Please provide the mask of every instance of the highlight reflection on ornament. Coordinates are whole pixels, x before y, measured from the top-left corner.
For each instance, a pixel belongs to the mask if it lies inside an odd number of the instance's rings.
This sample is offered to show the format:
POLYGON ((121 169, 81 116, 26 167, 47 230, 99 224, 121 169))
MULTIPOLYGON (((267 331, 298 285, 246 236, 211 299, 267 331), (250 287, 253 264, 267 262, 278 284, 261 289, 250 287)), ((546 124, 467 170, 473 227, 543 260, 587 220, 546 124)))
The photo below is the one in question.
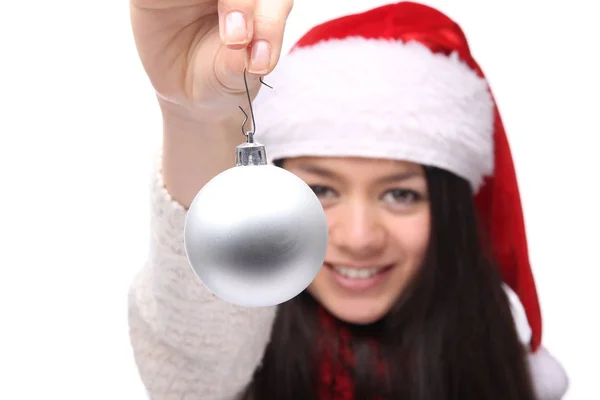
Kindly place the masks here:
POLYGON ((187 213, 184 231, 184 246, 190 266, 196 275, 211 292, 226 301, 246 307, 273 306, 284 302, 296 296, 309 286, 320 270, 327 250, 328 229, 324 211, 318 198, 306 183, 287 170, 267 164, 266 151, 264 146, 254 141, 255 125, 251 101, 244 70, 244 77, 252 116, 253 130, 246 133, 243 128, 248 118, 243 123, 242 128, 247 140, 236 148, 236 165, 211 179, 195 197, 187 213))

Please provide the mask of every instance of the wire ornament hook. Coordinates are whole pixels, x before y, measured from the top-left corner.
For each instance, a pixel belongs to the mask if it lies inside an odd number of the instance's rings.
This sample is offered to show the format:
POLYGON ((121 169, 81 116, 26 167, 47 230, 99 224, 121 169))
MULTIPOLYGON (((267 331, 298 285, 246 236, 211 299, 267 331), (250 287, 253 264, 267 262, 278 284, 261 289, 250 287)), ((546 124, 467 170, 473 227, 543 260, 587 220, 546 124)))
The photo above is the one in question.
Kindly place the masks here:
MULTIPOLYGON (((246 72, 246 68, 244 68, 244 83, 250 111, 252 122, 252 131, 245 131, 245 126, 249 118, 248 114, 244 110, 240 105, 239 107, 243 114, 244 114, 245 118, 241 126, 242 133, 246 136, 248 143, 254 143, 254 135, 256 131, 256 125, 255 120, 250 93, 247 81, 246 72)), ((263 81, 263 77, 259 78, 260 83, 272 89, 274 88, 263 81)))

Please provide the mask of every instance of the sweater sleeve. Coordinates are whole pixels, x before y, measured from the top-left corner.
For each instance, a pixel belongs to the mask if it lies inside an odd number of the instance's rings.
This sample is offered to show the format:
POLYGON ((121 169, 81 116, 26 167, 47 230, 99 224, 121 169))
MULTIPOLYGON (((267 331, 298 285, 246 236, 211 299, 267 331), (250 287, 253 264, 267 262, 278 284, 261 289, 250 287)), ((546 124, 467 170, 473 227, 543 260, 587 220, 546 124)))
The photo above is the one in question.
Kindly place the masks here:
POLYGON ((163 183, 159 157, 151 182, 151 240, 149 256, 130 287, 128 315, 130 342, 141 379, 152 400, 233 400, 246 388, 262 358, 269 339, 276 311, 276 307, 260 308, 244 308, 227 303, 211 294, 195 276, 188 263, 183 246, 183 232, 186 210, 170 196, 163 183))

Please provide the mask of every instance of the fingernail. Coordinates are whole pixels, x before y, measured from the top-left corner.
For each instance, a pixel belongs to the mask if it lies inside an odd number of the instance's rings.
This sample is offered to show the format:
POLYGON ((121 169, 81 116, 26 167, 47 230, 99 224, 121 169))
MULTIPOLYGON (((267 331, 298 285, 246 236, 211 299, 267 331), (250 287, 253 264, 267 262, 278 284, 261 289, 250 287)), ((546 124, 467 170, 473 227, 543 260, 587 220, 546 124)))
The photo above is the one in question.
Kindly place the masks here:
POLYGON ((263 40, 260 40, 252 44, 251 56, 250 59, 249 72, 257 74, 269 72, 268 71, 270 63, 270 47, 269 43, 263 40))
POLYGON ((226 44, 232 45, 239 44, 244 44, 248 40, 247 25, 246 19, 244 15, 240 12, 235 11, 228 14, 225 19, 225 40, 226 44))

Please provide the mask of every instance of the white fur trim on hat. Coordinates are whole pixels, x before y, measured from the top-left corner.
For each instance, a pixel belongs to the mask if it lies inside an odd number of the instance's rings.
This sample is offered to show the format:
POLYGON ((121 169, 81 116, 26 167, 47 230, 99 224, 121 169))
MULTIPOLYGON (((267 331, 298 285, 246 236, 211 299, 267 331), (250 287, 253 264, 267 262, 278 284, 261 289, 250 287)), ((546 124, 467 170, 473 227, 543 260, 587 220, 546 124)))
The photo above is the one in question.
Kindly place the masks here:
POLYGON ((273 89, 262 87, 254 103, 254 109, 257 123, 256 140, 265 145, 269 160, 299 156, 352 156, 399 159, 447 169, 468 180, 474 189, 478 189, 484 176, 493 174, 493 138, 494 104, 485 79, 481 78, 455 55, 448 56, 433 53, 420 43, 383 40, 371 40, 357 37, 340 40, 329 40, 307 48, 297 48, 281 59, 276 68, 265 80, 273 89))
MULTIPOLYGON (((567 390, 569 385, 568 378, 564 369, 560 363, 542 346, 534 352, 529 351, 528 358, 528 363, 535 394, 537 400, 561 400, 567 390)), ((515 292, 507 285, 502 285, 508 297, 510 304, 513 317, 521 343, 528 349, 530 349, 531 333, 531 329, 528 323, 524 308, 515 292)))
POLYGON ((503 288, 509 300, 510 305, 513 318, 518 335, 520 340, 522 344, 528 347, 531 341, 532 335, 532 331, 528 321, 526 313, 524 308, 517 294, 507 285, 503 283, 503 288))

